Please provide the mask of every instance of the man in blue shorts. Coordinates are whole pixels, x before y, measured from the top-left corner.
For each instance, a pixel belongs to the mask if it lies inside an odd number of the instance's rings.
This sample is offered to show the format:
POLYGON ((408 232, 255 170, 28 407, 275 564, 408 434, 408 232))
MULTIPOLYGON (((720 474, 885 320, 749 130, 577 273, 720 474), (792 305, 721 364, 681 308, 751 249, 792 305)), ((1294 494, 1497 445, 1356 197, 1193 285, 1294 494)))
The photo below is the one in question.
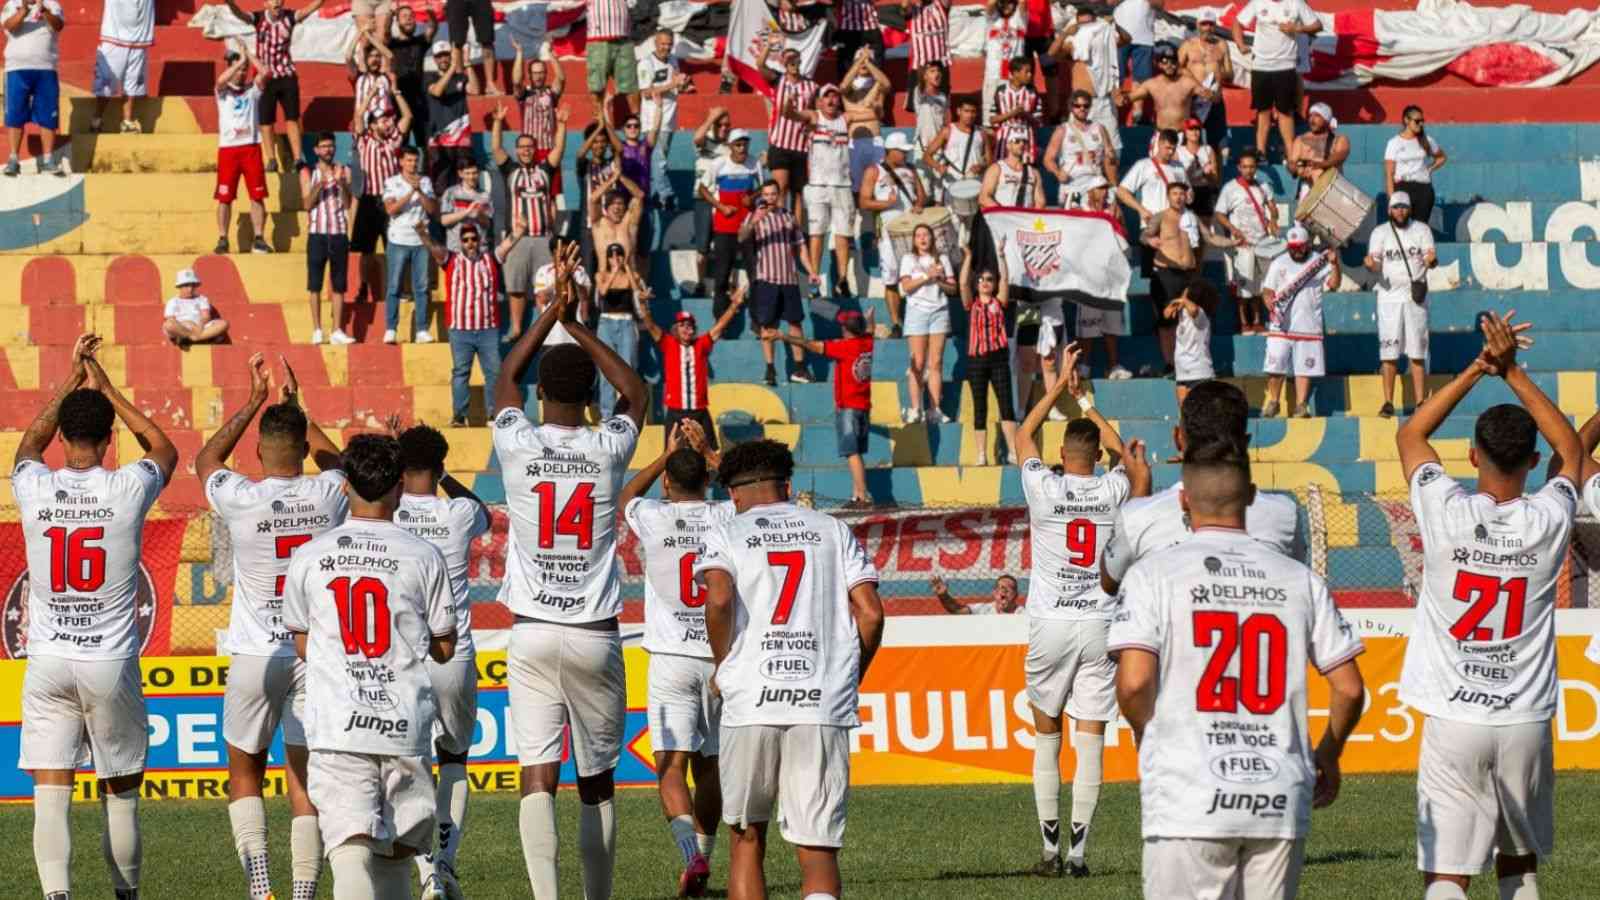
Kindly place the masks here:
POLYGON ((15 177, 20 174, 19 150, 25 125, 31 121, 40 130, 43 153, 38 170, 61 176, 66 172, 54 155, 55 136, 59 115, 59 84, 56 70, 58 55, 58 34, 65 27, 63 12, 57 0, 7 0, 0 12, 0 26, 6 34, 5 57, 5 125, 11 154, 3 170, 5 176, 15 177))

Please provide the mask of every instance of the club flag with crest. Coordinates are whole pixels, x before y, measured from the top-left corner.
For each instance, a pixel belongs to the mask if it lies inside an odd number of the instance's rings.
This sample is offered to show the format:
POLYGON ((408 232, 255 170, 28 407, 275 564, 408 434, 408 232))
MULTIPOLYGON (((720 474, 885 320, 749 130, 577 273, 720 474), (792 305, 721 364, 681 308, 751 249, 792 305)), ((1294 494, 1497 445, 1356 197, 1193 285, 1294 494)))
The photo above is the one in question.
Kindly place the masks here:
POLYGON ((770 4, 765 0, 733 0, 726 44, 726 57, 730 68, 752 89, 770 98, 775 90, 758 69, 758 54, 763 43, 775 47, 768 60, 769 70, 776 74, 781 71, 781 60, 776 48, 780 39, 784 48, 800 52, 800 71, 808 77, 813 77, 823 49, 826 19, 815 15, 810 7, 802 11, 780 10, 776 2, 770 4))
POLYGON ((1112 214, 1078 210, 1051 210, 1008 207, 990 207, 984 210, 973 233, 974 271, 994 267, 1002 248, 1013 300, 1030 304, 1059 299, 1096 308, 1120 310, 1125 306, 1131 275, 1121 224, 1112 214))

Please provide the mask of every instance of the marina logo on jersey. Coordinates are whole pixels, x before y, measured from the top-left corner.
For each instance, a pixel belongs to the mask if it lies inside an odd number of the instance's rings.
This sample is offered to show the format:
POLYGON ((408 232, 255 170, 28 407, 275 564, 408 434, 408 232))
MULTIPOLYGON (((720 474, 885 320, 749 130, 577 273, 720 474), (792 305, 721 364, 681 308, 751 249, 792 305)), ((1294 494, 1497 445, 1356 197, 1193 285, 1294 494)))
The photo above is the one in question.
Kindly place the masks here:
POLYGON ((1221 571, 1222 567, 1222 562, 1218 557, 1212 556, 1207 556, 1203 562, 1204 566, 1210 574, 1215 575, 1221 571))
POLYGON ((57 490, 55 493, 55 500, 59 502, 65 502, 68 498, 69 495, 67 491, 63 490, 57 490))
POLYGON ((795 655, 783 655, 764 660, 761 665, 762 676, 770 680, 785 681, 798 681, 810 678, 815 672, 815 666, 811 658, 795 655))
POLYGON ((512 426, 520 416, 520 411, 514 408, 507 408, 498 415, 495 420, 495 426, 498 428, 504 428, 512 426))
POLYGON ((1075 492, 1069 489, 1063 493, 1063 495, 1065 500, 1072 501, 1076 499, 1075 492))
POLYGON ((629 425, 626 419, 619 417, 613 417, 605 421, 605 427, 608 431, 618 434, 626 433, 629 429, 629 425))
POLYGON ((411 515, 409 511, 403 509, 396 512, 396 519, 403 522, 410 521, 411 515))
POLYGON ((343 549, 349 548, 353 545, 354 541, 352 537, 348 535, 343 535, 337 538, 337 546, 343 549))
POLYGON ((1215 776, 1229 782, 1245 784, 1257 784, 1273 780, 1279 775, 1280 763, 1260 753, 1252 751, 1234 751, 1212 759, 1210 769, 1215 776))
MULTIPOLYGON (((29 619, 29 574, 25 569, 13 581, 0 604, 0 653, 11 659, 26 659, 29 619)), ((140 564, 135 586, 135 604, 136 628, 141 655, 148 646, 153 629, 156 609, 156 593, 152 579, 147 569, 140 564)))
POLYGON ((285 504, 280 500, 274 500, 270 505, 271 510, 275 513, 282 513, 285 509, 285 504))
POLYGON ((1436 480, 1444 474, 1442 468, 1436 465, 1428 465, 1417 475, 1417 484, 1420 486, 1426 485, 1436 480))
POLYGON ((1485 540, 1488 536, 1488 530, 1486 526, 1480 523, 1475 526, 1474 531, 1474 538, 1480 541, 1485 540))
POLYGON ((770 520, 764 517, 760 517, 755 520, 754 524, 759 528, 765 528, 769 527, 771 523, 770 520))

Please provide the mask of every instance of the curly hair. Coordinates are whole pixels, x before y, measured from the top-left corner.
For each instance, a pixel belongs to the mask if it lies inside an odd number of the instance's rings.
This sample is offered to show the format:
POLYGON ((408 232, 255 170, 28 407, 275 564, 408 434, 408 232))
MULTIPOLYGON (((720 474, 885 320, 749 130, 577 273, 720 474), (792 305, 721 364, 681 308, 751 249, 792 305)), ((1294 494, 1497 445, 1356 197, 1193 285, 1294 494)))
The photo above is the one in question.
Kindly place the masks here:
POLYGON ((401 475, 401 457, 399 441, 392 437, 376 434, 361 434, 352 438, 343 453, 342 467, 351 486, 360 497, 368 502, 375 502, 390 492, 398 485, 401 475))
POLYGON ((90 445, 97 444, 110 439, 115 418, 114 409, 109 399, 97 389, 79 388, 67 394, 60 406, 58 419, 61 435, 68 443, 90 445))
POLYGON ((787 445, 771 439, 760 439, 737 444, 724 452, 718 471, 719 479, 723 485, 731 487, 759 480, 773 480, 786 481, 791 480, 795 466, 793 454, 787 445))
POLYGON ((587 403, 596 375, 596 364, 582 348, 575 344, 561 344, 545 349, 541 356, 538 369, 539 385, 545 397, 556 402, 574 405, 581 405, 587 403))
POLYGON ((402 470, 406 472, 420 471, 437 472, 442 470, 450 447, 442 433, 428 425, 418 424, 404 431, 398 438, 402 470))

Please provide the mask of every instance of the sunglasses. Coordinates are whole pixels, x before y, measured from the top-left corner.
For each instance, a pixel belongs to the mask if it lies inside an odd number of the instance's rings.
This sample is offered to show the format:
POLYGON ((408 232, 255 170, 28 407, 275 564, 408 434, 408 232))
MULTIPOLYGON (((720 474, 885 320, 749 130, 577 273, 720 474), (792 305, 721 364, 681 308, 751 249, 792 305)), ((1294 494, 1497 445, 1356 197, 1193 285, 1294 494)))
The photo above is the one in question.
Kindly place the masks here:
POLYGON ((1415 117, 1408 120, 1410 122, 1414 124, 1423 124, 1425 120, 1421 117, 1415 117))
POLYGON ((640 127, 640 123, 637 121, 631 121, 624 123, 624 129, 636 129, 640 127))
POLYGON ((1077 102, 1072 104, 1072 108, 1077 109, 1087 109, 1091 108, 1091 104, 1083 102, 1077 102))
POLYGON ((461 243, 466 243, 470 242, 475 243, 479 241, 479 237, 475 234, 467 233, 460 236, 461 243))

